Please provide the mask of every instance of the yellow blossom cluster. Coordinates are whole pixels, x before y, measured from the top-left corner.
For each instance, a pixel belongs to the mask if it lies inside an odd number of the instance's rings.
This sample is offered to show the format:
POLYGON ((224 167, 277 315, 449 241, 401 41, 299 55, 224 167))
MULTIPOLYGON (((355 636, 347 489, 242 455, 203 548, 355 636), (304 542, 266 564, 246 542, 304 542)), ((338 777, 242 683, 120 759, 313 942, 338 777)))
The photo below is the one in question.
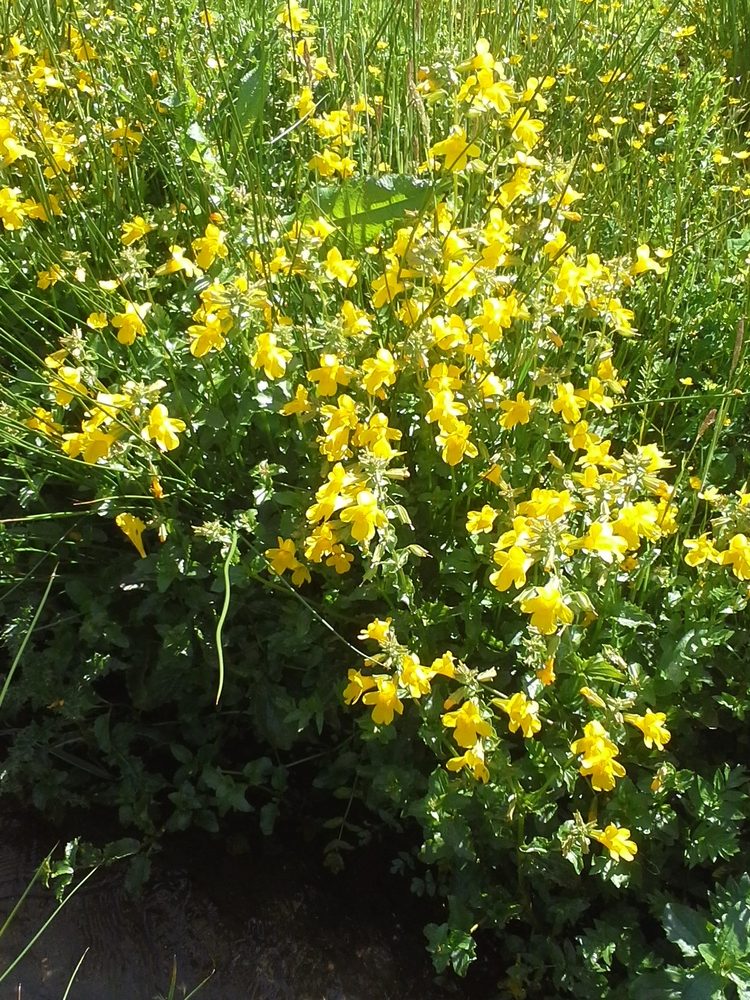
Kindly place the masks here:
MULTIPOLYGON (((352 69, 337 62, 307 7, 286 0, 273 10, 272 31, 283 65, 276 105, 288 119, 269 145, 296 151, 302 185, 285 178, 259 193, 199 138, 177 170, 196 170, 196 191, 149 203, 137 166, 163 138, 160 129, 126 110, 92 116, 101 66, 96 17, 69 28, 56 58, 12 34, 0 75, 0 218, 4 239, 20 254, 63 221, 72 230, 87 211, 86 188, 97 153, 130 198, 96 251, 81 246, 54 257, 39 250, 27 274, 45 304, 60 299, 74 321, 43 361, 41 396, 23 414, 28 433, 93 477, 97 465, 139 476, 156 502, 164 498, 158 463, 175 467, 195 443, 199 464, 211 433, 260 427, 279 464, 263 474, 284 483, 285 511, 273 512, 273 487, 252 547, 274 592, 305 587, 299 601, 340 593, 378 603, 357 641, 378 647, 349 670, 343 701, 361 707, 358 722, 373 740, 410 713, 429 729, 436 757, 457 783, 499 783, 502 768, 553 745, 578 788, 609 794, 626 775, 621 749, 637 729, 641 757, 664 752, 671 738, 663 711, 634 709, 643 692, 606 700, 587 686, 579 692, 602 716, 558 725, 563 679, 587 670, 580 650, 602 623, 605 594, 633 594, 680 529, 682 476, 655 424, 625 420, 642 402, 623 373, 638 332, 633 299, 663 290, 672 254, 645 232, 602 250, 582 225, 589 203, 573 162, 550 147, 550 123, 569 71, 533 77, 480 37, 465 61, 445 72, 410 66, 409 95, 422 130, 414 139, 413 176, 392 177, 378 150, 385 106, 376 66, 368 68, 372 89, 345 86, 352 69), (422 622, 410 601, 421 585, 442 575, 458 580, 442 617, 478 617, 476 646, 497 659, 485 670, 463 661, 454 639, 434 639, 435 657, 418 632, 401 643, 402 621, 422 622), (361 226, 363 191, 392 192, 398 180, 409 191, 405 209, 386 199, 361 226), (62 113, 78 101, 85 115, 62 113), (226 401, 240 418, 224 418, 226 401)), ((681 543, 701 585, 714 564, 750 585, 750 494, 743 493, 681 543)), ((638 849, 628 826, 585 827, 614 860, 633 861, 638 849)), ((142 559, 149 557, 143 536, 155 519, 122 511, 114 522, 142 559)), ((589 137, 600 157, 628 120, 595 114, 589 137)), ((207 9, 193 19, 208 38, 222 19, 207 9)), ((610 649, 608 665, 625 687, 627 668, 610 649)), ((598 77, 603 87, 627 78, 617 67, 598 77)), ((167 120, 171 110, 154 96, 151 111, 167 120)), ((635 130, 642 145, 663 121, 635 130)), ((219 133, 232 158, 242 144, 219 133)), ((160 81, 156 70, 142 74, 152 92, 160 81)), ((187 96, 197 118, 206 98, 187 96)), ((717 169, 732 162, 719 151, 717 169)))

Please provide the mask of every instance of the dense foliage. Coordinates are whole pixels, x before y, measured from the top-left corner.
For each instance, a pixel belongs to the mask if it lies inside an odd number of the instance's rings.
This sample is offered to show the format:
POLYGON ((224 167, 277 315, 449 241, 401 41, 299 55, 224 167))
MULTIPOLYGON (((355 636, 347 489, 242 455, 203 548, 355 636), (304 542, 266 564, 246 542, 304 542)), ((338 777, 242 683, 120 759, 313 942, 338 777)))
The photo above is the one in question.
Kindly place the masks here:
POLYGON ((394 867, 444 908, 444 921, 425 928, 436 967, 465 973, 483 936, 496 935, 500 996, 750 996, 747 875, 750 537, 745 322, 750 264, 750 119, 740 11, 725 4, 717 20, 698 6, 559 1, 547 7, 342 0, 312 6, 152 1, 101 11, 66 2, 12 3, 0 16, 0 294, 3 634, 7 654, 2 789, 54 816, 92 806, 117 817, 122 835, 139 838, 135 882, 164 833, 195 825, 219 834, 226 814, 255 812, 265 834, 292 802, 319 824, 330 869, 356 862, 356 847, 387 826, 404 835, 394 867))

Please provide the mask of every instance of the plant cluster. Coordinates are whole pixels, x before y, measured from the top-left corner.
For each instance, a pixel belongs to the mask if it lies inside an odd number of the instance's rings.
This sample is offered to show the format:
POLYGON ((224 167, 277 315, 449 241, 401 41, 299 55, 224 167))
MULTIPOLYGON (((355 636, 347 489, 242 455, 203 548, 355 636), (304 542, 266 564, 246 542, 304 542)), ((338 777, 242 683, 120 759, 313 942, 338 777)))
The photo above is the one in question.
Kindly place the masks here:
POLYGON ((750 543, 744 318, 748 306, 750 158, 746 97, 722 68, 735 58, 673 8, 581 2, 500 13, 464 3, 454 17, 424 4, 337 1, 314 10, 289 0, 273 10, 184 3, 136 3, 132 16, 39 2, 26 20, 12 7, 0 23, 0 268, 4 485, 1 543, 7 558, 5 636, 13 661, 5 788, 20 795, 32 785, 37 806, 102 804, 147 846, 193 822, 218 833, 222 815, 255 810, 270 834, 297 765, 318 788, 347 804, 319 823, 336 833, 324 852, 333 870, 382 823, 416 832, 421 846, 394 861, 416 890, 445 900, 445 921, 426 928, 436 967, 467 971, 479 933, 494 932, 507 966, 501 995, 646 996, 678 996, 688 984, 712 997, 749 989, 743 938, 724 940, 742 906, 743 825, 750 816, 745 734, 750 543), (716 875, 711 922, 678 934, 675 921, 703 901, 716 875), (668 940, 696 962, 682 968, 668 940))

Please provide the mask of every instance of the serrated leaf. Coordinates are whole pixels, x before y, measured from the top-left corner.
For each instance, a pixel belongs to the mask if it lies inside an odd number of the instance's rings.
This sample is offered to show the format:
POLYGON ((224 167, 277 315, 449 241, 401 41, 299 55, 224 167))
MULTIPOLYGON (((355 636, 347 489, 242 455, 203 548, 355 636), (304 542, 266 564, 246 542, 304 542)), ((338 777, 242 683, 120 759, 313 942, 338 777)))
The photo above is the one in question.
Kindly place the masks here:
POLYGON ((710 940, 709 929, 710 925, 705 915, 682 904, 675 902, 670 902, 665 907, 663 917, 663 925, 667 938, 680 949, 685 957, 696 957, 698 953, 698 946, 702 944, 708 944, 710 940))

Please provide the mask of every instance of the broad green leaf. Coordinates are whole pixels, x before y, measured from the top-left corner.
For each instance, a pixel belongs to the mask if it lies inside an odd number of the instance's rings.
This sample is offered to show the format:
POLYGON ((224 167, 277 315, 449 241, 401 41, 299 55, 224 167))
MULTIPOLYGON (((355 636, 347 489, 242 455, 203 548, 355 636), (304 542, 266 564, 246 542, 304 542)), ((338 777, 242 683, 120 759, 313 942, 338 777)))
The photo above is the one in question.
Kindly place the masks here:
POLYGON ((241 128, 245 130, 255 123, 260 117, 268 92, 268 83, 265 71, 265 65, 262 61, 257 67, 242 76, 239 80, 233 97, 234 113, 241 128))
POLYGON ((698 945, 707 944, 710 940, 709 928, 710 924, 705 915, 682 904, 675 902, 666 904, 663 917, 663 926, 668 939, 679 948, 685 957, 695 957, 698 953, 698 945))
POLYGON ((723 1000, 727 995, 725 991, 725 981, 721 978, 708 970, 701 969, 688 975, 681 983, 681 994, 682 1000, 723 1000))
POLYGON ((107 861, 112 861, 121 859, 135 855, 141 849, 141 842, 135 838, 129 837, 125 837, 106 845, 103 852, 103 858, 107 861))
POLYGON ((299 216, 302 220, 324 216, 344 234, 352 249, 358 249, 372 243, 383 229, 390 224, 403 221, 407 212, 421 212, 440 195, 438 187, 430 181, 406 175, 388 175, 381 177, 369 177, 347 181, 337 185, 321 186, 306 195, 301 204, 299 216))

